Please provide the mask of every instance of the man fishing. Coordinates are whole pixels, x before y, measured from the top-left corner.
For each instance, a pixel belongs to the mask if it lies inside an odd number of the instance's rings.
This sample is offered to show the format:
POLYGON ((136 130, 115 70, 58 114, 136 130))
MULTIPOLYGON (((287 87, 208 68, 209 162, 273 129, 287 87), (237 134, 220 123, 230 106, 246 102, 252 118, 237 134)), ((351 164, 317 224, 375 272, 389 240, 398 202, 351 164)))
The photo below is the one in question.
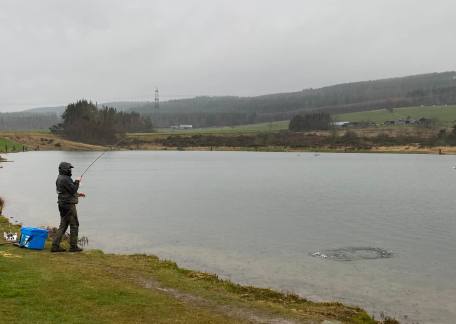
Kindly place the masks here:
POLYGON ((78 232, 79 224, 77 214, 76 206, 79 197, 85 197, 85 193, 78 193, 79 186, 81 181, 81 177, 79 177, 74 181, 71 179, 73 166, 67 162, 61 162, 59 165, 59 174, 56 183, 56 187, 58 195, 58 206, 61 219, 59 228, 56 236, 52 244, 51 252, 65 252, 66 250, 60 247, 60 243, 69 225, 70 228, 70 252, 80 252, 83 250, 78 245, 78 232))

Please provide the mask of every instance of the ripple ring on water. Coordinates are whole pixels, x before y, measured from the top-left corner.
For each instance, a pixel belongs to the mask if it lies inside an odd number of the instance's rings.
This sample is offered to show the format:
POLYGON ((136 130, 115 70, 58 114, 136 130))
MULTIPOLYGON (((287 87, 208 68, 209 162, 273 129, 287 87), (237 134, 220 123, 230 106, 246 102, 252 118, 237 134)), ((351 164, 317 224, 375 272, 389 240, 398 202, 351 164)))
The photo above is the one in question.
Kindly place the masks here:
POLYGON ((370 260, 379 259, 389 258, 393 257, 393 253, 384 249, 379 248, 375 247, 343 247, 345 248, 329 249, 323 250, 310 253, 311 256, 315 257, 319 257, 325 259, 340 261, 370 260))

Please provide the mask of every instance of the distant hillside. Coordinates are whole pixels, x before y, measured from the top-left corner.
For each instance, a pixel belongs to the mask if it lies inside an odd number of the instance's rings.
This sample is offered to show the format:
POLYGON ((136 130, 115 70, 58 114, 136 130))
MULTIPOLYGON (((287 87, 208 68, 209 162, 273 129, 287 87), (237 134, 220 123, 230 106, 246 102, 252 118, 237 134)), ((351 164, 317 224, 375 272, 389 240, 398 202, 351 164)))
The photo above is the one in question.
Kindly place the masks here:
POLYGON ((56 113, 48 112, 17 112, 13 113, 0 113, 0 131, 17 130, 36 130, 49 129, 49 127, 55 124, 60 122, 60 117, 56 113))
MULTIPOLYGON (((61 122, 61 117, 67 106, 56 106, 54 107, 44 107, 34 108, 18 112, 4 113, 0 113, 0 131, 12 131, 17 130, 21 131, 26 130, 49 130, 50 127, 61 122)), ((118 110, 124 111, 128 110, 132 107, 142 106, 136 102, 129 103, 125 102, 113 102, 111 103, 103 103, 98 106, 107 106, 116 108, 118 110)))
POLYGON ((65 106, 57 106, 55 107, 44 107, 34 108, 22 111, 21 113, 30 113, 34 114, 37 113, 41 114, 46 113, 51 113, 60 115, 64 112, 65 108, 65 106))
MULTIPOLYGON (((113 107, 121 111, 125 111, 130 110, 133 108, 139 108, 149 103, 147 102, 108 102, 104 103, 100 103, 98 107, 104 106, 113 107)), ((53 107, 42 107, 34 108, 22 111, 20 113, 30 113, 34 114, 39 113, 37 114, 50 113, 57 114, 60 116, 65 110, 67 106, 57 106, 53 107)))
POLYGON ((386 108, 390 108, 425 105, 456 104, 456 72, 445 72, 379 80, 342 84, 316 89, 307 89, 297 92, 275 94, 253 97, 198 97, 194 98, 168 101, 160 104, 160 113, 153 113, 153 103, 143 103, 131 109, 144 114, 150 114, 155 124, 161 127, 179 123, 189 123, 198 127, 235 125, 284 120, 288 120, 297 114, 312 111, 325 111, 333 114, 364 111, 386 108))
MULTIPOLYGON (((336 114, 365 111, 388 108, 452 104, 456 104, 456 72, 443 72, 377 80, 342 84, 315 89, 306 89, 298 92, 282 93, 251 97, 236 97, 232 96, 216 97, 198 97, 160 102, 160 113, 154 112, 154 102, 111 102, 101 104, 117 108, 118 110, 134 111, 151 116, 155 127, 165 127, 175 124, 191 124, 197 127, 222 126, 228 126, 287 120, 298 114, 313 111, 323 111, 336 114)), ((49 107, 29 110, 24 113, 55 113, 60 115, 65 107, 49 107)))

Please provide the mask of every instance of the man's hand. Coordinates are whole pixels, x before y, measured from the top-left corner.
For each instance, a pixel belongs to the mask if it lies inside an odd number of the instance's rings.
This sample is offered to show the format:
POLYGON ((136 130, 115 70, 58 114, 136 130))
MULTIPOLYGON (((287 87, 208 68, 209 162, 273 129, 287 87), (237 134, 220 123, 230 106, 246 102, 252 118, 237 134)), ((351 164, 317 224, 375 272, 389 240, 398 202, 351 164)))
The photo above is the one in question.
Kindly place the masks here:
POLYGON ((82 198, 86 197, 86 194, 81 192, 79 194, 78 192, 78 197, 82 197, 82 198))
POLYGON ((80 176, 75 179, 75 180, 79 182, 83 181, 82 180, 82 177, 80 176))

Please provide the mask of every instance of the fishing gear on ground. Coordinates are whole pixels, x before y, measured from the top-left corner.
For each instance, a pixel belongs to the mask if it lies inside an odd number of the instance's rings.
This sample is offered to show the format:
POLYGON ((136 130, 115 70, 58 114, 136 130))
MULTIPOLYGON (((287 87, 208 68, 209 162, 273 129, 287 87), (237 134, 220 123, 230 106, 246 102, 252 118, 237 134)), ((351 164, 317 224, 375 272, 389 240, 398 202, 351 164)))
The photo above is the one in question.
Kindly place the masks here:
POLYGON ((12 242, 16 242, 17 240, 18 234, 16 233, 8 232, 4 232, 4 237, 5 241, 12 242))

